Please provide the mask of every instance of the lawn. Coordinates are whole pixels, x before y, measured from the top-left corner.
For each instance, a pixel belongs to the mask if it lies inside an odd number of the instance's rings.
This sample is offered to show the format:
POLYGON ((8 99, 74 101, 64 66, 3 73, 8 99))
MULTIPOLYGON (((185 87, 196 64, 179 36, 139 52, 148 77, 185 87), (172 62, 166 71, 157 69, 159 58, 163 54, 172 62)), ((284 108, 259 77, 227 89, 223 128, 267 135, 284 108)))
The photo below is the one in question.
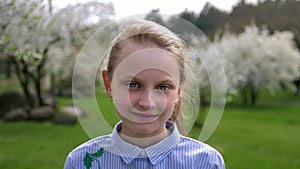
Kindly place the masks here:
POLYGON ((89 139, 83 130, 82 130, 80 125, 70 126, 58 126, 47 122, 43 123, 29 122, 7 123, 0 122, 0 144, 1 148, 0 153, 0 169, 48 169, 63 168, 64 161, 69 151, 75 147, 82 142, 86 141, 89 139))
MULTIPOLYGON (((236 101, 232 103, 227 104, 220 124, 212 137, 206 142, 221 152, 224 157, 227 169, 277 169, 281 168, 296 169, 300 168, 300 104, 300 96, 295 96, 289 91, 279 92, 276 96, 271 96, 265 93, 259 98, 258 103, 255 107, 243 106, 236 101)), ((14 123, 5 123, 0 120, 0 169, 44 169, 63 168, 64 161, 69 151, 85 141, 90 139, 79 124, 72 126, 66 126, 54 125, 48 122, 36 122, 30 121, 14 123)), ((196 137, 200 128, 194 128, 189 135, 192 137, 196 137)), ((68 104, 72 100, 64 98, 59 98, 60 104, 68 104)), ((104 118, 109 118, 114 117, 104 113, 104 118)), ((109 106, 109 103, 104 104, 109 106)), ((109 113, 109 111, 102 111, 109 113)))
POLYGON ((244 109, 233 107, 227 107, 221 122, 217 130, 214 134, 207 142, 221 151, 223 155, 228 169, 234 169, 238 168, 247 169, 277 169, 281 168, 298 169, 300 168, 300 163, 299 159, 300 155, 300 110, 300 106, 289 107, 287 106, 277 106, 268 108, 268 107, 252 109, 244 109))
POLYGON ((213 136, 208 141, 208 143, 220 150, 224 157, 228 169, 278 169, 283 168, 296 169, 300 169, 300 131, 300 96, 294 96, 290 91, 278 93, 277 97, 272 97, 268 95, 263 95, 256 107, 250 107, 233 104, 227 105, 221 122, 213 136))

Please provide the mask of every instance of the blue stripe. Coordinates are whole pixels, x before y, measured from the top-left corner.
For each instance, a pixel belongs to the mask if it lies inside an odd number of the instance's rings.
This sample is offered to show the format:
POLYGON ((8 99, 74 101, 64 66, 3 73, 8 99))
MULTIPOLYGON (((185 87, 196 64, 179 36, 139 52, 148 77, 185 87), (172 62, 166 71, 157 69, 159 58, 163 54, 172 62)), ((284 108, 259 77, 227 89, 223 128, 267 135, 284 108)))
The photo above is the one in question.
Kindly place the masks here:
POLYGON ((185 137, 179 134, 178 130, 175 124, 171 135, 167 138, 156 144, 145 149, 142 149, 136 146, 130 144, 120 139, 115 129, 111 135, 99 137, 83 144, 71 152, 68 156, 65 163, 65 169, 86 169, 84 162, 84 158, 87 152, 90 153, 96 153, 102 146, 104 149, 103 155, 93 160, 91 169, 98 169, 97 159, 101 169, 146 169, 199 169, 225 169, 224 161, 220 153, 208 145, 193 139, 185 137), (140 151, 146 151, 147 156, 143 158, 140 157, 140 151))

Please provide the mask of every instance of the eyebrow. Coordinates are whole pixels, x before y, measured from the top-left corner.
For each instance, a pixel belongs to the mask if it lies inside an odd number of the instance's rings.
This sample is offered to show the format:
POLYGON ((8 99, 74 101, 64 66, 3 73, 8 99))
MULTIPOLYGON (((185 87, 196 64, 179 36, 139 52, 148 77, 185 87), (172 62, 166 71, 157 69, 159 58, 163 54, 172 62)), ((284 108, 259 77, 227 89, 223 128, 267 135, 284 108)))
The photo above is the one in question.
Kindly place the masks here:
MULTIPOLYGON (((133 81, 141 82, 144 81, 140 79, 131 75, 125 75, 121 78, 123 82, 124 81, 125 81, 129 79, 133 81)), ((166 83, 170 83, 178 85, 176 82, 177 81, 171 78, 165 78, 167 79, 163 79, 156 82, 157 83, 163 84, 166 83)))
POLYGON ((160 81, 157 82, 164 84, 166 83, 170 83, 174 84, 175 83, 177 85, 175 80, 167 79, 160 81))

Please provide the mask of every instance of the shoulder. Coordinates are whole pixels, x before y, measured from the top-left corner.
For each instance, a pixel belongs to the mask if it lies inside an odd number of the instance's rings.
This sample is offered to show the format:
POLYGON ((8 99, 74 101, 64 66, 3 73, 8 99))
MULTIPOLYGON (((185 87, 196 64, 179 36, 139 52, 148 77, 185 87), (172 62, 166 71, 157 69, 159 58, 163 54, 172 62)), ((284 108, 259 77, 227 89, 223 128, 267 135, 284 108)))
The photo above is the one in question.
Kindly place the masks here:
POLYGON ((198 166, 202 166, 199 168, 214 168, 221 169, 225 168, 224 163, 223 157, 222 156, 216 149, 211 146, 207 144, 194 139, 182 136, 179 145, 179 149, 182 149, 186 155, 194 159, 198 166))
POLYGON ((218 153, 218 151, 209 145, 205 143, 199 141, 195 139, 183 136, 181 136, 181 140, 180 141, 179 146, 182 146, 188 148, 192 148, 194 151, 196 148, 197 152, 205 152, 218 153))
POLYGON ((100 153, 102 155, 104 149, 106 149, 110 147, 111 145, 111 135, 107 135, 99 137, 98 137, 84 143, 77 147, 69 153, 66 160, 64 165, 64 169, 83 168, 84 168, 86 155, 89 154, 98 154, 100 153))
POLYGON ((101 148, 109 148, 107 147, 111 146, 111 135, 104 135, 106 136, 101 136, 88 141, 80 145, 74 149, 69 153, 68 157, 70 157, 74 158, 79 157, 83 155, 85 155, 86 152, 95 152, 99 150, 101 148))

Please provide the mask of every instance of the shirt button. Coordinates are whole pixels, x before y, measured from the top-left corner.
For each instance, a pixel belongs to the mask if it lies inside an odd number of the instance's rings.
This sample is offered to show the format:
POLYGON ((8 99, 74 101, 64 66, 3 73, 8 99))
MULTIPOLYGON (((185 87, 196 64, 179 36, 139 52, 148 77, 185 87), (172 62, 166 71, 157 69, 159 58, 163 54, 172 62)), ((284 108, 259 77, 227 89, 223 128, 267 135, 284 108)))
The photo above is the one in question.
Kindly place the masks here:
POLYGON ((145 150, 143 150, 140 152, 140 156, 145 157, 146 153, 145 150))

